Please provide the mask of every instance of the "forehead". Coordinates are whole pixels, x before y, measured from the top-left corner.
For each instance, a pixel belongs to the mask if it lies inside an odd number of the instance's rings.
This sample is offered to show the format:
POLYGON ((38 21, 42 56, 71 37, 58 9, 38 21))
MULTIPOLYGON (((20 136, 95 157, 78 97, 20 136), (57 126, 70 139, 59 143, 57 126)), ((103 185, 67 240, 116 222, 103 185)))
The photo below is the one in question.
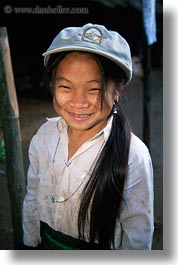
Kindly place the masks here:
POLYGON ((97 65, 99 68, 99 62, 94 54, 86 52, 77 52, 73 51, 75 52, 71 52, 66 55, 61 59, 60 58, 57 64, 57 67, 62 64, 67 63, 77 63, 77 62, 82 64, 86 63, 85 64, 89 63, 92 64, 90 63, 97 65))
POLYGON ((61 60, 60 59, 57 65, 56 72, 57 75, 60 71, 60 75, 64 73, 68 75, 73 74, 77 76, 81 75, 80 76, 81 79, 82 77, 82 75, 99 75, 101 78, 101 71, 100 66, 96 59, 92 54, 88 53, 74 52, 72 52, 68 54, 61 60))

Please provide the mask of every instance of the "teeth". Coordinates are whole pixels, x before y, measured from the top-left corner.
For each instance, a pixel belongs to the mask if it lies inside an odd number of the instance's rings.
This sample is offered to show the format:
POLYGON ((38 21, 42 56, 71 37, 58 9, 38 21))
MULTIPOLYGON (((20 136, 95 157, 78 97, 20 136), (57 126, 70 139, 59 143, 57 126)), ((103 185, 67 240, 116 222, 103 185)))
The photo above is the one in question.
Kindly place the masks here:
POLYGON ((81 115, 76 114, 78 115, 74 115, 78 117, 83 117, 84 118, 90 116, 87 114, 79 114, 81 115))
POLYGON ((77 119, 85 119, 91 116, 93 114, 78 114, 70 112, 69 113, 70 115, 77 119))
POLYGON ((74 114, 74 116, 78 117, 85 118, 91 115, 89 114, 74 114))

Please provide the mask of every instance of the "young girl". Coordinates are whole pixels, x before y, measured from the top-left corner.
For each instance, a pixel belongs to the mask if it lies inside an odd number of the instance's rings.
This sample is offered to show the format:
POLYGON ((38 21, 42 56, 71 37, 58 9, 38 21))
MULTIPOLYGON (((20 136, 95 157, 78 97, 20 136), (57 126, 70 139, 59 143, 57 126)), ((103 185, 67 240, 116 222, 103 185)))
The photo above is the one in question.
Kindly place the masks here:
POLYGON ((29 149, 29 163, 27 192, 23 206, 23 216, 24 246, 43 249, 146 249, 150 250, 152 245, 153 231, 153 179, 151 158, 145 145, 131 132, 126 117, 119 104, 119 97, 126 83, 130 81, 132 73, 130 50, 128 44, 117 32, 111 31, 100 25, 87 24, 82 27, 73 27, 62 30, 56 37, 47 51, 44 55, 46 68, 50 74, 54 107, 59 117, 50 119, 42 125, 32 140, 29 149))

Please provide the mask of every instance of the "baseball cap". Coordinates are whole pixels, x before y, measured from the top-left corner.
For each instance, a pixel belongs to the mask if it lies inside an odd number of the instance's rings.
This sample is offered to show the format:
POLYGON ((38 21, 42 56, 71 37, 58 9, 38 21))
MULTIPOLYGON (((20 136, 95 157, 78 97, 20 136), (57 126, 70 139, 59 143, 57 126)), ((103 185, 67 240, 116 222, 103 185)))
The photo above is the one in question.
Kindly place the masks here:
POLYGON ((125 72, 126 76, 126 83, 129 83, 132 77, 132 64, 130 48, 127 42, 117 31, 107 30, 105 26, 96 24, 89 23, 81 27, 69 27, 65 28, 59 32, 57 36, 55 37, 47 51, 43 53, 44 59, 44 63, 45 67, 49 67, 48 66, 49 59, 52 54, 68 51, 84 51, 94 53, 105 57, 109 59, 115 63, 125 72))

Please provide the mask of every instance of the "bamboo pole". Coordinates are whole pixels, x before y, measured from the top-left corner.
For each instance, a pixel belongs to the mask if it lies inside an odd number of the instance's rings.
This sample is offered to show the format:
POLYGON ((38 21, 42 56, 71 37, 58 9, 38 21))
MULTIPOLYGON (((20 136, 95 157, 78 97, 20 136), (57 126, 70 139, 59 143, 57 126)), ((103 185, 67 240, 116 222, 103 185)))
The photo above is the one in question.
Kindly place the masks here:
POLYGON ((19 117, 19 112, 14 80, 8 38, 7 30, 6 27, 1 27, 0 30, 0 118, 2 121, 2 126, 5 143, 6 155, 6 166, 7 178, 8 190, 10 198, 13 230, 13 243, 14 249, 19 249, 19 247, 22 242, 22 202, 24 197, 25 187, 25 182, 22 151, 21 137, 19 117))

